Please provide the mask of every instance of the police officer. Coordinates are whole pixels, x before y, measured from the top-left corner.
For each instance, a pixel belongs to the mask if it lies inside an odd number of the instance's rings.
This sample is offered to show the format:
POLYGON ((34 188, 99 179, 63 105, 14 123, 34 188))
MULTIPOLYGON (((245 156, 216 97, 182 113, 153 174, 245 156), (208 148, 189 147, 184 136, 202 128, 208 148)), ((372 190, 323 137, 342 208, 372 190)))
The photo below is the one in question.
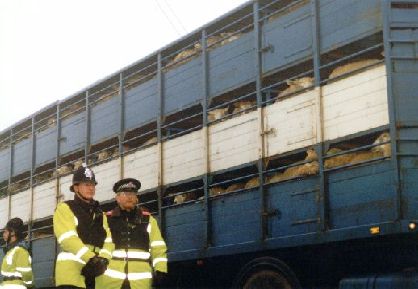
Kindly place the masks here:
POLYGON ((162 237, 156 220, 149 213, 137 207, 138 199, 136 194, 142 185, 138 180, 131 178, 121 180, 114 184, 113 190, 116 194, 116 199, 118 206, 111 211, 107 213, 109 225, 115 247, 108 268, 103 275, 97 278, 96 289, 142 289, 151 288, 153 279, 162 280, 167 272, 167 265, 166 244, 162 237))
POLYGON ((12 218, 7 223, 3 233, 3 238, 6 243, 4 249, 3 248, 5 255, 2 262, 1 273, 3 281, 0 288, 5 289, 25 289, 32 286, 33 276, 32 274, 31 259, 28 249, 28 245, 24 240, 25 238, 23 221, 19 218, 12 218))
POLYGON ((96 182, 94 173, 84 163, 74 174, 70 190, 75 193, 74 200, 71 200, 59 203, 53 217, 53 221, 54 233, 62 251, 58 255, 55 270, 55 283, 58 288, 94 288, 94 279, 105 271, 113 249, 113 245, 110 231, 107 222, 107 218, 101 210, 98 202, 94 200, 96 182))

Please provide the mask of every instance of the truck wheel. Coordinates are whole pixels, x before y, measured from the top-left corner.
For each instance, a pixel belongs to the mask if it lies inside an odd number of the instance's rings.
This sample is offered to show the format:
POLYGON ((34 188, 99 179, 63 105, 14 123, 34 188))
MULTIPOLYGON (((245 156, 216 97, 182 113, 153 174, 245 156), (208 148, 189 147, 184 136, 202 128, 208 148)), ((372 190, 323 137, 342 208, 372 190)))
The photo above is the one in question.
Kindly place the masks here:
POLYGON ((295 275, 287 265, 281 261, 277 259, 269 257, 265 257, 261 258, 258 258, 245 265, 244 267, 238 275, 233 287, 235 289, 301 289, 300 285, 295 275))

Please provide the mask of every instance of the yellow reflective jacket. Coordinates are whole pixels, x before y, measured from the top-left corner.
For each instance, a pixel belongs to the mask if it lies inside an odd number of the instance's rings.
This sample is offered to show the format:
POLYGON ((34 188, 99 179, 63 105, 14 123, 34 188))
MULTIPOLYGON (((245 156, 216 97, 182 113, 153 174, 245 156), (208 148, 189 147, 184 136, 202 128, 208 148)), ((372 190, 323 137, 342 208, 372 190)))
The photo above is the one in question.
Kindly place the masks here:
POLYGON ((80 228, 79 222, 90 222, 94 219, 78 218, 67 203, 63 202, 58 205, 53 217, 53 222, 54 232, 61 250, 57 257, 55 272, 55 280, 56 286, 65 285, 69 285, 84 288, 86 288, 84 276, 80 274, 82 269, 89 259, 97 255, 109 259, 113 250, 113 245, 110 231, 105 214, 101 213, 103 219, 102 223, 105 235, 97 237, 105 240, 100 240, 104 246, 100 247, 89 244, 83 242, 84 236, 79 235, 80 228))
POLYGON ((22 243, 18 243, 13 247, 8 250, 3 259, 1 269, 1 273, 3 281, 0 288, 5 289, 25 289, 28 287, 32 287, 33 277, 31 263, 31 259, 30 255, 28 251, 22 243))
POLYGON ((128 222, 126 218, 120 216, 120 209, 117 208, 112 211, 107 213, 110 227, 115 245, 115 249, 112 253, 112 259, 109 264, 108 268, 104 274, 96 279, 96 289, 120 289, 124 281, 129 281, 131 289, 144 289, 151 288, 153 272, 158 271, 167 273, 167 246, 163 239, 159 228, 156 219, 147 212, 142 212, 141 219, 137 223, 134 217, 128 222), (144 231, 139 233, 138 228, 144 231))

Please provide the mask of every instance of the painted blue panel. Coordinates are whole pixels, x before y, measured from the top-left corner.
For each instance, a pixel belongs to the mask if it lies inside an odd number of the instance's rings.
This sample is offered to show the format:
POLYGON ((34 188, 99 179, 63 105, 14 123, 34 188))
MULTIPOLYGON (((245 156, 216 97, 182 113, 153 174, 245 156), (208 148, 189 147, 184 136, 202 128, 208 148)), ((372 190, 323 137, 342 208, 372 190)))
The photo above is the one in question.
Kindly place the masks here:
POLYGON ((312 32, 311 7, 309 4, 289 13, 281 16, 273 20, 268 21, 263 27, 262 39, 263 47, 266 47, 272 45, 273 49, 268 51, 263 54, 263 72, 267 72, 288 64, 294 61, 303 59, 312 55, 312 32))
POLYGON ((212 225, 212 240, 214 246, 220 246, 230 244, 240 243, 259 240, 261 232, 260 213, 261 212, 260 205, 261 204, 258 189, 217 198, 212 201, 212 216, 213 220, 212 225))
POLYGON ((54 160, 56 156, 57 138, 56 130, 56 126, 50 127, 36 134, 36 156, 35 154, 36 162, 36 166, 50 161, 54 160))
POLYGON ((410 219, 414 220, 418 219, 418 162, 416 158, 413 162, 415 163, 415 169, 407 169, 403 171, 402 176, 403 185, 402 190, 404 200, 403 204, 404 214, 405 219, 410 219))
POLYGON ((335 229, 338 228, 390 221, 395 219, 396 212, 395 197, 396 197, 392 170, 390 161, 384 161, 371 165, 356 167, 330 173, 329 178, 329 200, 331 227, 335 229))
MULTIPOLYGON (((404 30, 391 30, 391 38, 395 41, 391 49, 391 56, 396 57, 416 57, 416 48, 414 40, 418 39, 418 31, 410 29, 406 29, 404 30)), ((409 60, 405 61, 399 61, 407 64, 416 64, 412 61, 409 60)), ((396 73, 399 71, 395 69, 396 73)), ((394 64, 397 65, 396 61, 394 64)))
POLYGON ((85 141, 85 136, 86 132, 85 131, 86 127, 85 120, 85 111, 66 119, 62 121, 61 128, 61 135, 60 150, 61 154, 65 154, 72 151, 83 148, 85 141))
POLYGON ((205 213, 203 203, 193 203, 181 206, 169 208, 166 211, 166 242, 172 252, 194 249, 199 249, 204 247, 206 243, 205 234, 206 230, 205 213))
POLYGON ((105 101, 99 103, 91 108, 91 132, 90 143, 94 144, 103 139, 109 138, 109 137, 119 133, 120 129, 120 98, 115 96, 105 101))
POLYGON ((417 23, 418 21, 418 10, 416 9, 402 9, 392 8, 391 11, 391 18, 392 22, 399 22, 404 24, 404 23, 408 22, 413 23, 417 23))
POLYGON ((371 0, 353 0, 349 1, 343 0, 324 0, 320 2, 320 31, 321 35, 320 40, 320 46, 322 51, 327 51, 333 49, 377 32, 381 29, 382 25, 381 6, 381 1, 371 0))
POLYGON ((125 91, 125 128, 129 130, 140 126, 141 124, 149 122, 151 120, 156 118, 158 109, 158 94, 157 83, 156 78, 152 78, 146 82, 125 91))
POLYGON ((34 275, 35 283, 37 288, 53 286, 54 265, 55 253, 55 238, 44 238, 33 241, 32 246, 32 257, 33 262, 32 266, 34 275))
POLYGON ((7 148, 0 151, 0 182, 8 179, 9 178, 10 168, 10 148, 7 148))
POLYGON ((208 62, 209 68, 209 93, 211 97, 218 95, 233 88, 241 86, 251 81, 254 81, 256 73, 255 70, 254 42, 254 33, 245 33, 238 39, 224 45, 216 48, 209 52, 208 62))
POLYGON ((19 174, 27 171, 31 169, 32 145, 32 140, 31 138, 27 138, 15 144, 14 148, 13 161, 13 176, 15 176, 19 174))
POLYGON ((197 57, 178 67, 171 69, 164 74, 164 112, 167 113, 180 110, 184 107, 190 106, 193 103, 195 103, 203 98, 202 62, 201 57, 197 57))
POLYGON ((316 231, 318 227, 317 218, 318 213, 317 196, 319 188, 319 180, 317 176, 300 180, 296 180, 292 181, 273 184, 268 187, 268 207, 269 211, 277 210, 278 214, 270 217, 269 220, 269 230, 271 233, 271 237, 275 237, 300 234, 316 231))
POLYGON ((417 82, 418 72, 416 73, 393 73, 393 85, 394 97, 396 98, 396 102, 397 122, 417 122, 418 120, 417 108, 418 90, 418 84, 417 82))

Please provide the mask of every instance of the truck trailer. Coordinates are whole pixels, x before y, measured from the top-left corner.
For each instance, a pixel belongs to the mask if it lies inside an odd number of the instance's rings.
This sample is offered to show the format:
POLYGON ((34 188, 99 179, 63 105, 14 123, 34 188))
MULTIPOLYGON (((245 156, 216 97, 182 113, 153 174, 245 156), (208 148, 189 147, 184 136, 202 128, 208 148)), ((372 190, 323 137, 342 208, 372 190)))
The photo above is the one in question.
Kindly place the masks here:
POLYGON ((157 218, 168 247, 169 267, 168 288, 317 289, 418 288, 418 0, 255 0, 249 1, 165 47, 76 93, 37 112, 0 133, 0 228, 4 227, 8 219, 19 216, 26 223, 31 247, 36 288, 54 287, 54 263, 58 249, 52 230, 52 216, 57 203, 74 198, 69 189, 73 171, 86 162, 95 173, 98 181, 96 196, 104 211, 114 207, 112 185, 121 178, 133 177, 141 180, 140 206, 157 218))

